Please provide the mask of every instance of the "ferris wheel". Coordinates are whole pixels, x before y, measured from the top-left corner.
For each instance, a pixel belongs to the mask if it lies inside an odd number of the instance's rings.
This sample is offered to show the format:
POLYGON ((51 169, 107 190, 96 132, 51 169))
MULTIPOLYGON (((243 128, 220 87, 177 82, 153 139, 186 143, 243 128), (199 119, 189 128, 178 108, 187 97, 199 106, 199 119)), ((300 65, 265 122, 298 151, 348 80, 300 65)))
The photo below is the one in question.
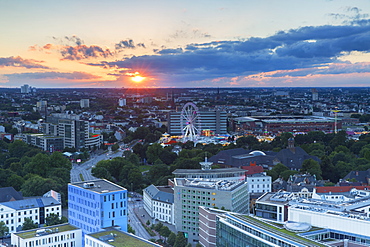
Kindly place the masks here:
POLYGON ((184 106, 181 113, 181 119, 180 119, 182 135, 184 141, 191 140, 189 141, 194 141, 200 133, 201 129, 200 117, 199 112, 197 106, 193 103, 189 102, 184 105, 184 106))

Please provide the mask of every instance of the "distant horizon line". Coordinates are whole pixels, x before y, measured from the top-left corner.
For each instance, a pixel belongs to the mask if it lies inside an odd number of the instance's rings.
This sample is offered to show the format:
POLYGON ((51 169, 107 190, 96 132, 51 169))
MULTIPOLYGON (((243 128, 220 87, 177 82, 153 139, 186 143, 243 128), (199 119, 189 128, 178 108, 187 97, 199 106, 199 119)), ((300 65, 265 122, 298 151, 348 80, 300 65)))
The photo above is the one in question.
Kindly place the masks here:
MULTIPOLYGON (((27 84, 23 85, 28 85, 33 88, 40 89, 155 89, 207 89, 212 88, 219 89, 217 88, 232 89, 237 89, 254 88, 258 88, 262 89, 269 88, 267 89, 282 88, 334 88, 370 88, 370 86, 340 86, 336 87, 332 86, 309 87, 305 86, 287 87, 279 86, 280 87, 275 86, 257 87, 155 87, 157 88, 151 87, 142 87, 138 88, 128 87, 110 87, 112 88, 106 87, 67 87, 69 88, 61 87, 35 87, 31 85, 27 84)), ((22 87, 20 86, 18 87, 0 87, 0 91, 2 89, 19 89, 22 87)))

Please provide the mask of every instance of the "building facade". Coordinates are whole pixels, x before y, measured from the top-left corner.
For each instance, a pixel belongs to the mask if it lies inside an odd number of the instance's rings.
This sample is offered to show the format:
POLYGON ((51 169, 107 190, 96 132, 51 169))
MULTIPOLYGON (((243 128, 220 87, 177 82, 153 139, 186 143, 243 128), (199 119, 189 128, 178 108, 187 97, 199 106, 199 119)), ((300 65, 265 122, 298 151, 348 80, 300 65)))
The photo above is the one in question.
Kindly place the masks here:
POLYGON ((128 218, 127 214, 128 210, 127 197, 127 191, 126 189, 107 180, 100 179, 84 182, 79 182, 68 184, 68 205, 69 223, 82 229, 83 234, 94 233, 102 230, 103 228, 112 226, 116 227, 120 227, 122 231, 127 231, 127 224, 128 218))
POLYGON ((262 173, 258 173, 250 175, 246 177, 246 180, 248 184, 248 189, 249 193, 260 193, 271 192, 271 185, 272 183, 271 176, 266 175, 266 173, 264 172, 262 173))
POLYGON ((45 220, 50 214, 54 214, 60 216, 62 215, 62 210, 61 203, 51 197, 39 197, 35 198, 32 198, 20 200, 4 202, 0 203, 0 221, 4 222, 9 229, 10 234, 11 233, 22 230, 22 226, 26 218, 30 218, 36 224, 46 224, 45 220))
POLYGON ((94 134, 90 133, 90 125, 88 121, 80 120, 79 117, 80 116, 68 114, 55 114, 47 117, 47 122, 42 124, 42 130, 44 134, 48 135, 52 135, 63 138, 63 142, 64 148, 67 147, 80 149, 83 148, 96 148, 100 147, 103 143, 103 136, 99 134, 94 134))
POLYGON ((82 230, 68 224, 61 224, 52 226, 13 233, 11 235, 11 243, 13 247, 55 247, 82 247, 82 230))
POLYGON ((174 225, 175 224, 174 209, 174 192, 172 187, 168 186, 157 186, 151 185, 143 190, 143 198, 144 208, 151 218, 174 225))
POLYGON ((212 181, 204 179, 192 179, 174 178, 174 192, 175 214, 176 230, 179 231, 184 232, 188 239, 188 242, 192 244, 198 242, 199 236, 199 206, 214 207, 240 213, 249 213, 249 196, 247 188, 247 183, 243 181, 225 181, 227 180, 212 181))
MULTIPOLYGON (((200 111, 197 113, 199 118, 201 129, 199 131, 207 129, 211 131, 215 134, 227 134, 227 113, 219 111, 200 111)), ((168 133, 172 135, 181 135, 182 133, 181 125, 181 121, 183 121, 183 126, 186 126, 185 119, 182 119, 181 111, 171 111, 168 115, 168 133)))

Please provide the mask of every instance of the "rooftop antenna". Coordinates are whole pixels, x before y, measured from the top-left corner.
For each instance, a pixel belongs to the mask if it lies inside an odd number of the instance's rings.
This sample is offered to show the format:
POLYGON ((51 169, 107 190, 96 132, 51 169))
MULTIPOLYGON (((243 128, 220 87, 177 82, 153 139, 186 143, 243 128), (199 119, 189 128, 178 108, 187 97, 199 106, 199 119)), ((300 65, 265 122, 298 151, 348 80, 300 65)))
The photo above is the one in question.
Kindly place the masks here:
POLYGON ((213 162, 208 162, 208 159, 207 154, 206 152, 205 160, 204 162, 200 162, 201 166, 201 169, 204 170, 210 170, 211 168, 211 164, 212 166, 213 162))

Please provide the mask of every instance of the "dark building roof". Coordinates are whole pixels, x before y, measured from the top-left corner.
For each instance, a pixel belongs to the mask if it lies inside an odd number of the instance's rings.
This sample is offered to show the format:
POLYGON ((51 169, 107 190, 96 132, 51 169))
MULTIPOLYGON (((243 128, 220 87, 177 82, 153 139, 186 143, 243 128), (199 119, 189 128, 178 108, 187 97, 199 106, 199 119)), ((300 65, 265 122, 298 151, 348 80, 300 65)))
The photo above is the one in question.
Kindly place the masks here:
POLYGON ((343 179, 344 180, 349 180, 354 179, 358 182, 362 183, 364 185, 370 185, 370 169, 369 169, 365 171, 352 171, 347 174, 343 179))
POLYGON ((302 148, 298 147, 291 147, 284 149, 277 153, 275 152, 248 151, 244 149, 240 148, 222 151, 215 155, 208 160, 223 167, 236 167, 241 168, 245 166, 257 165, 261 165, 265 169, 272 167, 278 163, 282 163, 290 169, 293 170, 300 170, 304 161, 308 159, 312 159, 318 162, 322 162, 318 157, 307 154, 302 148))
POLYGON ((168 186, 156 186, 152 184, 143 190, 152 198, 150 199, 168 203, 173 203, 174 201, 174 193, 172 188, 168 186))
POLYGON ((13 187, 3 187, 5 188, 0 188, 0 203, 5 202, 20 200, 23 200, 23 197, 21 192, 17 192, 13 187))
POLYGON ((294 170, 300 170, 302 167, 303 162, 308 159, 312 159, 320 163, 321 161, 318 157, 307 154, 302 148, 298 147, 293 147, 295 148, 290 148, 284 149, 279 152, 275 156, 279 163, 281 163, 288 167, 289 169, 294 170))

